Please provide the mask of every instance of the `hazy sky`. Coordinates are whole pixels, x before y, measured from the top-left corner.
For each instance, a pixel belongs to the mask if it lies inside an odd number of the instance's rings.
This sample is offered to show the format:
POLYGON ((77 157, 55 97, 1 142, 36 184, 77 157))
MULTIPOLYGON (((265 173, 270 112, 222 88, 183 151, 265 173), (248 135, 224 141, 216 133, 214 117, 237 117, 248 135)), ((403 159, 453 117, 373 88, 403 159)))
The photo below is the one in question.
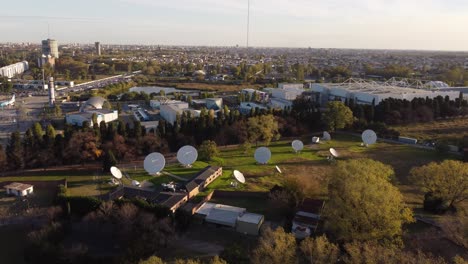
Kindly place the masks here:
MULTIPOLYGON (((98 40, 102 43, 125 44, 202 45, 242 46, 246 45, 247 0, 57 0, 20 0, 2 3, 0 11, 0 42, 38 42, 47 37, 47 25, 50 24, 50 37, 57 39, 61 43, 77 42, 82 43, 91 43, 98 40)), ((463 0, 251 0, 250 46, 288 47, 407 49, 452 50, 468 50, 468 0, 463 0)))

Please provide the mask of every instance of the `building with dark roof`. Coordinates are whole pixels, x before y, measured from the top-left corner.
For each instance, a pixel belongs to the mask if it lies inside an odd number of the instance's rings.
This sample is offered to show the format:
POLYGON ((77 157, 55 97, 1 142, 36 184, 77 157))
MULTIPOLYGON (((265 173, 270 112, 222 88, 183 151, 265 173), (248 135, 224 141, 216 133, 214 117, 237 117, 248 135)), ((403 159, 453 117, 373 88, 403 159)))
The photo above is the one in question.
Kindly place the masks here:
POLYGON ((185 186, 189 197, 189 199, 195 196, 205 188, 212 182, 217 178, 222 175, 222 167, 208 166, 202 170, 191 178, 186 184, 185 186))
POLYGON ((141 189, 137 187, 124 186, 111 194, 109 197, 111 199, 118 199, 122 198, 133 199, 135 198, 144 200, 150 203, 156 204, 167 207, 174 213, 177 209, 188 201, 188 197, 186 193, 182 193, 178 192, 174 193, 170 192, 156 192, 151 190, 147 190, 141 189))
POLYGON ((316 229, 319 223, 322 211, 324 204, 324 200, 317 200, 306 198, 299 207, 293 220, 292 231, 297 238, 304 238, 310 236, 316 229))

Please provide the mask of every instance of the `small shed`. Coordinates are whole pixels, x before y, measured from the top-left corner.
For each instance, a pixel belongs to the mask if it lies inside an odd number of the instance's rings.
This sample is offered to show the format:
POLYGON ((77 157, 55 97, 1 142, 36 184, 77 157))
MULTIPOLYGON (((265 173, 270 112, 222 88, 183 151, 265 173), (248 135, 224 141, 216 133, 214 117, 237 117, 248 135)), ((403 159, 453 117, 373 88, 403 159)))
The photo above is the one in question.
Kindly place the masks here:
POLYGON ((6 189, 6 193, 9 195, 13 195, 23 197, 21 196, 26 196, 33 193, 33 185, 22 183, 14 182, 3 187, 6 189))
POLYGON ((252 235, 258 235, 259 231, 260 228, 264 221, 264 216, 259 214, 250 213, 246 212, 237 218, 237 220, 236 231, 242 233, 252 235))

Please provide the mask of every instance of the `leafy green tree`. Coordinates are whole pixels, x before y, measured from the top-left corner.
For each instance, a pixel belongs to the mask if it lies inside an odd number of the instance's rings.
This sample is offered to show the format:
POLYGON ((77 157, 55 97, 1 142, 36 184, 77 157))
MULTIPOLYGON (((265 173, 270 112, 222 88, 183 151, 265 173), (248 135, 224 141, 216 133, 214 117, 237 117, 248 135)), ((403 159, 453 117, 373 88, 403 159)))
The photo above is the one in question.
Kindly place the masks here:
POLYGON ((199 151, 199 156, 200 160, 206 161, 210 161, 215 157, 219 156, 219 150, 218 150, 216 142, 209 140, 204 140, 200 146, 199 151))
POLYGON ((17 131, 12 133, 8 144, 6 149, 7 161, 8 164, 10 168, 15 170, 23 168, 24 164, 23 149, 21 143, 21 137, 19 131, 17 131))
POLYGON ((296 240, 293 234, 285 232, 282 227, 278 227, 275 231, 268 228, 264 231, 259 239, 258 244, 256 248, 253 252, 251 258, 251 263, 256 264, 261 264, 265 263, 274 264, 296 263, 296 240))
POLYGON ((242 150, 244 154, 249 154, 250 149, 251 151, 252 145, 249 141, 245 141, 244 143, 240 145, 240 149, 242 150))
POLYGON ((419 251, 415 253, 408 251, 404 251, 395 247, 387 246, 383 246, 376 243, 367 242, 363 243, 355 241, 356 242, 345 244, 344 247, 345 254, 342 258, 342 260, 345 264, 368 263, 386 263, 397 264, 399 263, 416 264, 422 263, 427 264, 447 264, 441 257, 434 257, 419 251))
POLYGON ((13 86, 12 82, 8 81, 8 78, 6 77, 0 77, 0 92, 5 93, 11 93, 13 86))
POLYGON ((42 143, 44 132, 40 123, 39 122, 35 122, 33 126, 33 130, 32 130, 34 137, 35 141, 40 144, 42 143))
POLYGON ((281 136, 278 131, 278 123, 272 115, 259 115, 261 116, 250 117, 247 122, 248 132, 248 138, 250 142, 254 142, 263 141, 264 145, 269 145, 272 139, 277 139, 281 136))
POLYGON ((54 106, 54 111, 55 117, 61 117, 62 115, 62 110, 59 104, 57 102, 54 106))
POLYGON ((354 159, 356 160, 342 161, 339 162, 333 172, 329 184, 329 200, 326 205, 323 215, 325 223, 325 229, 339 241, 352 241, 383 240, 399 242, 402 232, 402 225, 413 221, 412 213, 410 209, 404 205, 402 195, 396 187, 391 184, 390 180, 394 174, 393 169, 389 166, 377 161, 366 159, 354 159))
POLYGON ((143 260, 137 263, 140 264, 164 264, 165 262, 160 258, 156 256, 151 256, 151 257, 145 260, 143 260))
POLYGON ((468 199, 468 163, 452 160, 446 160, 440 163, 433 162, 423 166, 411 169, 411 180, 421 188, 424 192, 431 193, 434 197, 439 198, 445 203, 447 203, 449 208, 467 199, 468 199))
POLYGON ((307 260, 307 263, 316 264, 323 264, 336 263, 340 254, 340 250, 338 246, 328 240, 326 236, 315 237, 317 238, 308 237, 300 243, 300 249, 303 254, 307 260))
POLYGON ((117 164, 117 160, 114 155, 112 151, 113 150, 107 150, 104 156, 103 163, 103 171, 105 172, 109 172, 111 167, 116 165, 117 164))
POLYGON ((350 108, 346 106, 343 102, 339 101, 332 101, 327 104, 326 110, 323 115, 323 118, 329 130, 334 131, 337 129, 342 129, 349 125, 353 124, 353 113, 350 108))

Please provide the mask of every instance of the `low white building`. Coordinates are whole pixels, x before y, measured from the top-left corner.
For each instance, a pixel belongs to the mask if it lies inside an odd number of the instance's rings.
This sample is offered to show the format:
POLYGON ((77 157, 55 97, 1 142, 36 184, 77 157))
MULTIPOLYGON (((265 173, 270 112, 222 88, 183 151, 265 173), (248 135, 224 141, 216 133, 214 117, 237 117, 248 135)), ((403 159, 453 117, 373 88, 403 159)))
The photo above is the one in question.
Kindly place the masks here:
POLYGON ((161 117, 169 123, 173 125, 174 124, 176 120, 177 114, 182 115, 183 111, 188 109, 188 107, 189 107, 187 102, 177 101, 171 101, 160 105, 160 113, 161 117))
POLYGON ((107 123, 114 121, 118 119, 118 110, 111 110, 103 109, 103 106, 106 100, 101 97, 92 97, 81 106, 79 112, 73 112, 65 115, 66 123, 79 126, 83 126, 83 122, 88 122, 90 126, 94 125, 92 120, 93 115, 95 114, 97 118, 97 122, 98 126, 103 120, 106 124, 107 123))
POLYGON ((207 202, 206 202, 197 210, 196 214, 200 216, 204 217, 205 221, 206 222, 222 226, 234 228, 237 232, 245 234, 254 235, 258 235, 260 228, 264 221, 264 216, 259 214, 251 213, 247 212, 245 208, 243 208, 232 206, 207 202))
POLYGON ((20 196, 20 197, 29 195, 33 193, 33 185, 15 182, 12 183, 5 186, 3 187, 6 189, 6 193, 7 195, 11 195, 20 196))
POLYGON ((281 99, 293 101, 294 100, 304 92, 304 89, 300 89, 292 88, 290 89, 272 89, 272 97, 281 99))
POLYGON ((329 101, 339 100, 343 101, 352 99, 359 104, 372 104, 373 102, 377 105, 382 101, 388 98, 393 98, 411 101, 415 98, 425 98, 427 97, 432 99, 439 96, 443 97, 448 96, 452 101, 459 97, 459 92, 453 91, 444 91, 444 89, 424 89, 407 87, 403 87, 381 83, 360 81, 362 82, 350 82, 338 84, 332 83, 324 84, 312 83, 310 87, 312 91, 320 93, 323 101, 322 103, 329 101))
POLYGON ((302 83, 279 83, 278 86, 279 89, 302 89, 303 91, 304 87, 304 84, 302 83))
POLYGON ((236 227, 236 231, 240 233, 252 235, 258 235, 259 233, 260 228, 264 221, 264 217, 263 215, 246 212, 245 213, 238 217, 237 220, 236 227))
POLYGON ((274 109, 283 109, 283 110, 287 108, 291 108, 293 104, 293 102, 292 101, 278 98, 271 98, 270 101, 269 106, 274 109))
POLYGON ((245 95, 247 100, 251 98, 254 94, 258 94, 259 100, 259 102, 264 102, 268 101, 269 98, 269 94, 266 92, 261 91, 249 88, 245 88, 247 89, 242 89, 241 92, 242 93, 245 95))

